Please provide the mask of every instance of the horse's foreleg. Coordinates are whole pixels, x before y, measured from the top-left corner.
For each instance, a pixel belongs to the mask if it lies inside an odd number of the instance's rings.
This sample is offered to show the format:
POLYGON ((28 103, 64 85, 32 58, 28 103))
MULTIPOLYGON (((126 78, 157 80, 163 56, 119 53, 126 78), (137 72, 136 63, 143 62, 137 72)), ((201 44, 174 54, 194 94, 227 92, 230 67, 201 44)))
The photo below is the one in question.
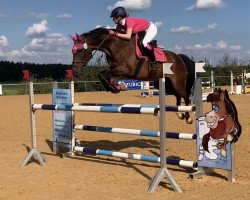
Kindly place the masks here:
POLYGON ((113 93, 118 93, 121 91, 119 90, 118 90, 117 86, 112 82, 111 81, 111 76, 109 72, 109 71, 106 70, 101 72, 98 75, 98 79, 99 79, 106 90, 107 92, 110 91, 113 93))
POLYGON ((121 87, 121 86, 112 79, 112 77, 125 76, 126 76, 126 72, 128 75, 128 72, 126 68, 114 68, 116 69, 109 70, 105 70, 101 72, 98 74, 98 78, 101 82, 107 91, 111 91, 113 93, 118 93, 122 90, 124 90, 124 86, 121 87))

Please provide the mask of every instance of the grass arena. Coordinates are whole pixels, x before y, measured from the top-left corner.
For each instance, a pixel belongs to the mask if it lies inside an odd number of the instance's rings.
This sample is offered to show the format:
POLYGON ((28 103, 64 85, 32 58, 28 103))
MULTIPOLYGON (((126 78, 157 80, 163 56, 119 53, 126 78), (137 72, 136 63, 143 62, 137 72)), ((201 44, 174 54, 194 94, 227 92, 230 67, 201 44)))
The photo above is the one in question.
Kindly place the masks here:
MULTIPOLYGON (((189 180, 188 175, 193 169, 169 165, 168 168, 175 179, 183 190, 181 194, 174 192, 168 181, 162 181, 154 194, 147 194, 148 184, 159 168, 159 163, 150 163, 142 161, 96 155, 86 155, 82 157, 67 158, 63 159, 53 154, 52 149, 52 111, 36 111, 37 146, 47 160, 44 167, 35 162, 29 163, 26 167, 20 168, 20 165, 31 146, 30 135, 29 95, 19 96, 0 96, 1 120, 0 124, 1 128, 0 179, 0 199, 123 199, 210 199, 250 199, 250 161, 249 157, 250 125, 249 115, 250 111, 250 95, 230 95, 231 100, 235 103, 239 114, 239 120, 242 126, 242 135, 236 145, 235 151, 236 157, 236 183, 227 182, 227 173, 223 170, 216 169, 214 174, 195 180, 189 180)), ((75 136, 87 146, 125 152, 159 156, 159 138, 155 138, 107 133, 83 131, 78 131, 75 136)), ((137 129, 159 129, 159 118, 152 115, 138 115, 111 113, 77 112, 74 119, 77 123, 101 126, 137 129)), ((106 92, 75 93, 75 102, 93 103, 130 104, 159 104, 158 97, 140 98, 140 91, 126 91, 114 95, 106 92)), ((197 160, 195 141, 167 139, 167 153, 168 157, 191 160, 197 160)), ((168 131, 195 133, 195 124, 189 125, 178 119, 175 113, 166 112, 166 127, 168 131)), ((35 95, 35 103, 51 103, 53 97, 49 94, 35 95)), ((175 105, 175 97, 166 97, 166 104, 175 105)), ((210 103, 203 102, 204 113, 212 109, 210 103)))

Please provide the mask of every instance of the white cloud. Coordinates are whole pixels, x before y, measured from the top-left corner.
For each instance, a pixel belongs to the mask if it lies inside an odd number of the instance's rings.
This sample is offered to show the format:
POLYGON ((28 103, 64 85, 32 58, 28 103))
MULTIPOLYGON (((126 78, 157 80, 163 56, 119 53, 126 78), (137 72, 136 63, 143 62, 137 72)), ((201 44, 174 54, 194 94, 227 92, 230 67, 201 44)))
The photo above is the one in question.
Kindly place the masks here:
POLYGON ((212 49, 212 44, 210 43, 208 43, 203 45, 201 44, 196 44, 193 46, 185 46, 185 50, 198 51, 196 50, 201 51, 206 51, 212 49))
POLYGON ((48 19, 49 17, 50 16, 46 13, 39 13, 31 12, 29 15, 39 20, 48 19))
POLYGON ((215 29, 217 25, 217 23, 212 23, 214 24, 210 24, 207 26, 207 30, 215 30, 215 29))
POLYGON ((44 52, 53 53, 58 53, 64 51, 62 50, 67 48, 66 47, 70 45, 69 39, 63 36, 63 34, 57 33, 53 33, 51 34, 47 34, 45 37, 41 38, 33 38, 29 45, 25 46, 24 49, 28 51, 44 52))
POLYGON ((8 40, 6 36, 2 35, 0 37, 0 46, 7 47, 8 45, 8 40))
POLYGON ((159 21, 154 21, 153 23, 155 24, 157 28, 160 28, 163 24, 163 22, 159 21))
POLYGON ((211 42, 205 43, 199 43, 191 45, 186 45, 182 46, 176 45, 175 46, 172 50, 173 52, 186 54, 186 55, 195 57, 198 60, 202 59, 207 58, 213 59, 215 62, 219 60, 226 53, 230 54, 232 56, 236 56, 240 55, 245 58, 249 57, 250 53, 250 49, 248 54, 247 55, 247 51, 243 49, 241 45, 231 45, 224 41, 218 41, 220 42, 210 43, 211 42))
POLYGON ((215 44, 214 45, 210 43, 202 44, 196 44, 192 46, 185 46, 183 49, 190 51, 206 52, 211 51, 222 51, 231 52, 240 51, 242 50, 242 46, 240 45, 228 45, 227 42, 223 41, 220 41, 215 44))
POLYGON ((175 47, 171 50, 176 53, 178 54, 183 52, 181 51, 183 50, 181 46, 175 45, 175 47))
POLYGON ((67 19, 71 18, 71 15, 66 13, 62 14, 61 14, 56 17, 59 19, 67 19))
POLYGON ((242 50, 242 46, 240 45, 229 45, 225 42, 223 41, 221 41, 217 43, 215 48, 217 49, 215 50, 221 50, 234 51, 238 51, 242 50))
POLYGON ((191 27, 187 26, 181 26, 177 28, 175 28, 175 27, 170 30, 170 32, 177 33, 190 33, 190 35, 193 31, 191 27))
POLYGON ((5 54, 0 48, 0 58, 5 56, 5 54))
POLYGON ((32 56, 36 56, 38 55, 34 52, 28 51, 23 48, 19 50, 13 50, 7 53, 6 54, 6 58, 7 56, 8 60, 16 60, 14 59, 19 60, 20 58, 22 59, 27 58, 32 56))
POLYGON ((207 25, 207 27, 206 27, 195 29, 189 26, 181 26, 176 28, 172 28, 170 31, 170 32, 177 33, 187 33, 192 35, 196 34, 200 34, 205 32, 207 31, 211 31, 215 30, 215 29, 217 25, 218 24, 215 23, 207 25))
POLYGON ((72 46, 71 40, 67 37, 60 33, 48 33, 49 28, 48 27, 48 21, 44 20, 40 22, 31 26, 26 33, 31 39, 29 44, 24 46, 20 49, 16 49, 9 51, 2 51, 0 48, 0 57, 4 59, 16 62, 24 62, 45 63, 70 63, 72 59, 72 55, 70 49, 72 46))
POLYGON ((41 22, 33 24, 31 27, 29 27, 25 35, 29 37, 38 37, 43 36, 48 29, 48 24, 47 20, 42 20, 41 22))
POLYGON ((108 10, 110 11, 117 7, 121 6, 125 8, 126 10, 131 11, 135 11, 146 10, 150 8, 151 6, 151 0, 119 0, 121 1, 117 1, 113 6, 108 6, 107 9, 108 10))
POLYGON ((101 28, 102 27, 108 29, 115 29, 116 27, 116 25, 112 26, 108 25, 103 26, 101 25, 96 25, 95 28, 101 28))
POLYGON ((205 10, 219 10, 225 7, 227 5, 222 1, 224 0, 196 0, 198 1, 194 4, 186 8, 186 10, 190 10, 189 11, 202 9, 205 10))
POLYGON ((51 34, 47 34, 46 37, 40 38, 33 38, 29 44, 20 49, 16 50, 11 50, 13 51, 3 53, 2 57, 3 56, 8 60, 16 62, 24 62, 45 63, 70 63, 72 58, 71 57, 71 53, 70 49, 71 47, 71 43, 70 39, 63 36, 63 34, 57 33, 53 33, 51 34))

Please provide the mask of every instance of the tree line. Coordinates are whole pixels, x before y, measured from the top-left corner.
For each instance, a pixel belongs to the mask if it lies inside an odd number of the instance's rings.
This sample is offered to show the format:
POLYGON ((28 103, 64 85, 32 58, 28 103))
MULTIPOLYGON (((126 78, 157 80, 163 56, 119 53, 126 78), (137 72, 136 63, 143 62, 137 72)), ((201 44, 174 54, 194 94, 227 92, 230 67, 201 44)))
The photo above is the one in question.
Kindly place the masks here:
MULTIPOLYGON (((67 78, 67 72, 71 67, 71 65, 61 64, 44 64, 26 63, 18 62, 16 63, 8 61, 0 61, 0 83, 18 83, 23 81, 23 70, 28 70, 30 74, 31 79, 34 80, 41 81, 45 79, 55 81, 65 81, 67 78)), ((231 70, 235 76, 239 76, 242 74, 242 70, 247 70, 247 72, 250 72, 250 65, 244 66, 239 64, 235 58, 231 58, 228 54, 225 54, 223 58, 219 61, 217 65, 215 66, 210 65, 206 59, 197 61, 195 62, 206 62, 205 67, 206 73, 199 74, 199 76, 204 77, 209 77, 212 70, 213 70, 215 76, 230 76, 231 70)), ((97 62, 91 66, 85 68, 84 76, 78 80, 91 81, 97 80, 97 74, 109 66, 101 64, 97 58, 97 62)), ((217 79, 217 85, 228 84, 229 79, 222 79, 217 79)))
POLYGON ((28 70, 30 74, 31 77, 35 79, 39 79, 50 78, 54 80, 58 80, 65 79, 66 75, 66 70, 70 68, 70 66, 69 65, 59 64, 43 64, 27 63, 17 62, 17 63, 6 61, 0 61, 0 82, 19 82, 23 80, 23 70, 28 70))

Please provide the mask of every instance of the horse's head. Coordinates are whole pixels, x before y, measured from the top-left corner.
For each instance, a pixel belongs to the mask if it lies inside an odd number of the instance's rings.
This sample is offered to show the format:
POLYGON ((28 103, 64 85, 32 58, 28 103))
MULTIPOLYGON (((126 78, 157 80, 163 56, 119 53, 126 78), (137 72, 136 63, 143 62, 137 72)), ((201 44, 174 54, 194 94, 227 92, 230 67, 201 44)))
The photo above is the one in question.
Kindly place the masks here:
POLYGON ((224 91, 219 88, 220 89, 215 88, 214 92, 208 95, 207 98, 207 102, 211 102, 212 108, 213 109, 209 112, 205 114, 205 119, 209 124, 209 126, 214 127, 216 127, 219 121, 220 120, 226 116, 227 116, 228 113, 225 101, 226 101, 225 92, 227 91, 224 91))
POLYGON ((84 68, 92 57, 92 50, 89 48, 88 47, 86 40, 83 36, 76 34, 76 36, 70 36, 74 43, 72 50, 73 57, 72 66, 74 77, 81 77, 84 73, 84 68))
MULTIPOLYGON (((79 77, 83 75, 84 71, 84 68, 92 57, 93 57, 92 52, 94 50, 99 50, 104 52, 107 53, 108 51, 105 47, 105 46, 104 42, 109 38, 109 34, 108 29, 104 28, 100 27, 102 28, 97 28, 89 32, 85 33, 81 35, 76 34, 75 36, 70 36, 74 43, 74 45, 72 49, 73 57, 73 63, 72 61, 74 75, 75 77, 79 77)), ((110 37, 114 39, 117 37, 110 37)))

